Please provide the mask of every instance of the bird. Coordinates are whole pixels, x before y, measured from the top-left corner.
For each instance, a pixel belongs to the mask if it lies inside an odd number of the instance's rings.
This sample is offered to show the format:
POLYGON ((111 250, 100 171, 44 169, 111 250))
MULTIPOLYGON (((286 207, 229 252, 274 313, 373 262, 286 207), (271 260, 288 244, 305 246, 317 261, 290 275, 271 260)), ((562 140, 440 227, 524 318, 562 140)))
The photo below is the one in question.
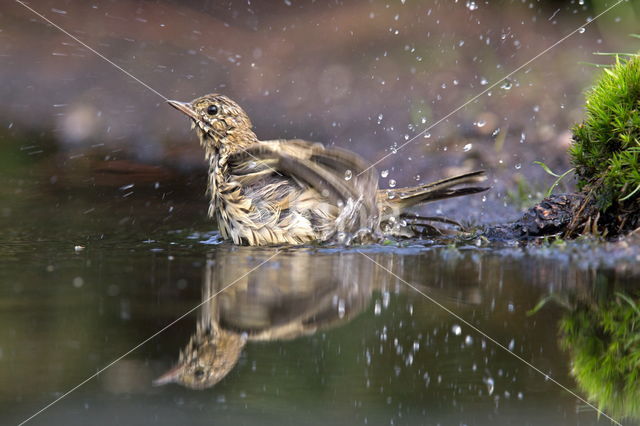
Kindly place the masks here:
POLYGON ((480 170, 412 187, 379 189, 377 170, 353 151, 298 139, 258 140, 248 115, 237 103, 225 95, 213 93, 199 97, 189 102, 167 100, 169 104, 188 116, 203 148, 209 165, 207 190, 209 197, 208 215, 216 220, 222 237, 238 245, 258 246, 297 245, 320 242, 354 243, 388 236, 399 237, 414 237, 427 232, 439 232, 430 222, 437 221, 460 225, 448 219, 413 215, 408 209, 422 203, 483 192, 490 188, 473 186, 458 188, 459 185, 481 182, 487 178, 485 172, 480 170))

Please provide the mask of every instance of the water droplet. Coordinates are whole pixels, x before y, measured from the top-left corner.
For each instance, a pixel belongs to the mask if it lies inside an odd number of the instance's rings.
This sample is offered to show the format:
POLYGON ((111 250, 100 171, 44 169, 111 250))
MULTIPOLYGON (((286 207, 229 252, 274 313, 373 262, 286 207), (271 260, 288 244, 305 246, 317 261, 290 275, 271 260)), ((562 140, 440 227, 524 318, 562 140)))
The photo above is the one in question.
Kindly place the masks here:
POLYGON ((423 138, 428 139, 432 136, 431 135, 429 132, 425 132, 427 133, 424 133, 423 138))
POLYGON ((351 170, 346 170, 345 173, 344 179, 347 181, 349 181, 352 177, 353 175, 351 170))
POLYGON ((375 303, 374 308, 374 315, 378 316, 379 315, 381 314, 381 310, 382 308, 379 300, 378 299, 375 303))
POLYGON ((74 278, 72 282, 74 287, 77 288, 79 288, 83 286, 84 282, 83 278, 79 276, 78 276, 74 278))
POLYGON ((383 114, 379 114, 378 116, 378 120, 380 121, 384 118, 383 114))
POLYGON ((396 185, 396 181, 394 179, 390 179, 389 182, 389 186, 390 188, 394 188, 396 185))
POLYGON ((492 132, 492 136, 494 137, 496 136, 500 133, 501 129, 502 128, 498 128, 492 132))
POLYGON ((582 34, 585 33, 586 29, 583 27, 582 27, 578 29, 578 33, 582 34))
POLYGON ((512 352, 515 346, 515 339, 511 339, 511 340, 508 345, 508 349, 512 352))
POLYGON ((452 326, 451 330, 456 336, 461 335, 462 330, 460 326, 456 324, 452 326))
POLYGON ((405 363, 406 366, 409 366, 413 364, 413 354, 409 353, 406 358, 405 363))
POLYGON ((469 1, 466 3, 466 7, 470 10, 473 11, 478 9, 478 7, 475 1, 469 1))
POLYGON ((382 295, 382 301, 384 309, 389 307, 390 299, 390 295, 389 291, 384 291, 382 295))
POLYGON ((492 394, 494 391, 494 380, 490 377, 486 378, 483 378, 483 381, 487 387, 487 388, 489 395, 493 395, 492 394))
POLYGON ((516 170, 517 170, 521 169, 522 165, 521 163, 518 163, 514 166, 516 170))
POLYGON ((488 80, 486 78, 482 78, 480 81, 481 86, 482 85, 486 85, 488 84, 488 80))
POLYGON ((385 170, 381 171, 381 176, 382 178, 386 178, 388 176, 389 172, 389 170, 385 170))
POLYGON ((472 336, 468 335, 465 338, 465 343, 468 347, 469 346, 473 344, 473 340, 472 336))
POLYGON ((338 312, 339 318, 343 318, 345 314, 345 304, 344 300, 340 299, 338 303, 338 312))
POLYGON ((463 151, 466 152, 470 151, 472 149, 472 145, 473 144, 469 143, 467 144, 463 147, 463 151))
POLYGON ((513 86, 513 84, 511 80, 507 79, 503 81, 503 82, 500 86, 501 89, 506 90, 510 90, 513 86))
POLYGON ((485 120, 480 120, 476 122, 475 125, 480 128, 484 127, 487 124, 485 120))

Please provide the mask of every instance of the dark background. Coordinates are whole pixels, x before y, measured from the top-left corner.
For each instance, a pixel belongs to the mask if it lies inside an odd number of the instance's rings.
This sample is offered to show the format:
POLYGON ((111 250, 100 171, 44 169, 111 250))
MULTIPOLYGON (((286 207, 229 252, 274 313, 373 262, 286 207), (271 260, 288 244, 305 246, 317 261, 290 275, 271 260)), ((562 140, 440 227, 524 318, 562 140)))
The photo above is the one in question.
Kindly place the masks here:
MULTIPOLYGON (((343 1, 121 1, 39 0, 29 4, 170 99, 188 100, 210 92, 224 93, 245 106, 261 139, 302 138, 350 148, 373 162, 435 122, 614 3, 603 1, 343 1)), ((7 0, 0 11, 0 140, 6 155, 44 167, 62 183, 84 186, 87 178, 99 187, 196 179, 188 192, 201 193, 205 165, 195 135, 189 132, 187 120, 165 104, 163 100, 16 3, 7 0), (117 171, 107 177, 95 175, 105 170, 117 171)), ((504 220, 535 201, 554 180, 531 162, 544 160, 555 172, 569 169, 565 151, 570 141, 569 127, 582 119, 583 92, 593 81, 598 69, 584 62, 610 63, 613 58, 592 53, 635 51, 640 43, 627 35, 637 30, 640 11, 634 2, 625 2, 546 54, 428 132, 431 138, 420 138, 379 165, 379 170, 391 170, 387 179, 408 185, 479 168, 488 169, 494 189, 488 197, 490 209, 476 197, 465 217, 486 222, 504 220)), ((456 212, 457 202, 444 204, 444 212, 456 212)))

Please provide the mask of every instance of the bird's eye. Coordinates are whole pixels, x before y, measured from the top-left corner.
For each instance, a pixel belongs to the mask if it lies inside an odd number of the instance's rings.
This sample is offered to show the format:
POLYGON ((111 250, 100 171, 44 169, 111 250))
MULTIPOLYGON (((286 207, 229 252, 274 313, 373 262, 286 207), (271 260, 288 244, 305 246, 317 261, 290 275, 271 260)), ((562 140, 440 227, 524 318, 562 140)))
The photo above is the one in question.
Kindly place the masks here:
POLYGON ((199 368, 194 371, 194 374, 195 378, 199 380, 203 378, 205 373, 203 369, 199 368))
POLYGON ((218 113, 218 109, 217 105, 209 105, 207 109, 207 114, 212 116, 217 114, 218 113))

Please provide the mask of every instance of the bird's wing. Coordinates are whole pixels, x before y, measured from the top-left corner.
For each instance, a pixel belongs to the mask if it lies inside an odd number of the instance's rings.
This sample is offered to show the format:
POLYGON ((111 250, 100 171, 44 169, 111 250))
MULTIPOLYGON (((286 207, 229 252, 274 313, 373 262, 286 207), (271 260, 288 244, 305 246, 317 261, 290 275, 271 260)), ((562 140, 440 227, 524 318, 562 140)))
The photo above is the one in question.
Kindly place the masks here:
POLYGON ((326 200, 335 205, 346 204, 350 201, 360 201, 368 216, 377 216, 376 193, 378 186, 376 171, 359 156, 349 151, 337 148, 325 148, 322 144, 299 140, 276 140, 256 143, 232 155, 228 161, 233 173, 239 181, 255 181, 255 178, 270 176, 276 179, 279 175, 304 189, 312 188, 326 200))

